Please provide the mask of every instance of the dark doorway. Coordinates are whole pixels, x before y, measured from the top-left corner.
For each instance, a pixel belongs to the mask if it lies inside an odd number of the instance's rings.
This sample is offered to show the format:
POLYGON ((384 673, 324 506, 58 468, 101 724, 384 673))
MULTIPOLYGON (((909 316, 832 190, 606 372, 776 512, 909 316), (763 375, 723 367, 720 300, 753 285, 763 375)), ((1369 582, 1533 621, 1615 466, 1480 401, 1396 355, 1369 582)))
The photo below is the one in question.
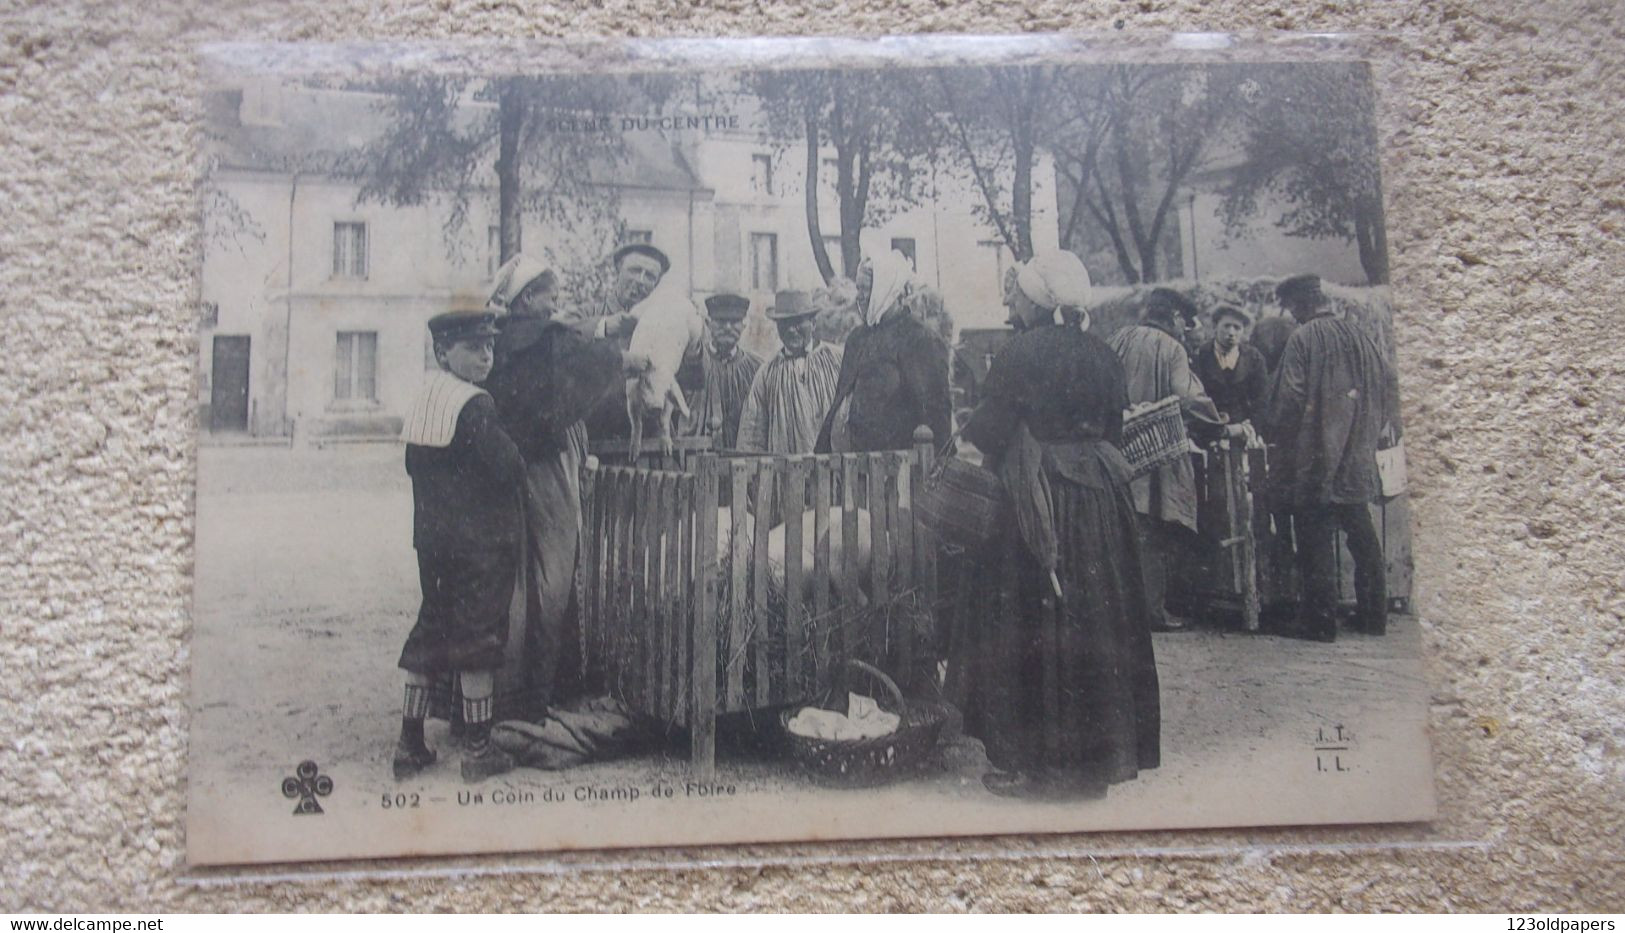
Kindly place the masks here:
POLYGON ((248 420, 248 393, 250 342, 249 336, 214 336, 213 341, 210 422, 210 431, 246 431, 248 420))

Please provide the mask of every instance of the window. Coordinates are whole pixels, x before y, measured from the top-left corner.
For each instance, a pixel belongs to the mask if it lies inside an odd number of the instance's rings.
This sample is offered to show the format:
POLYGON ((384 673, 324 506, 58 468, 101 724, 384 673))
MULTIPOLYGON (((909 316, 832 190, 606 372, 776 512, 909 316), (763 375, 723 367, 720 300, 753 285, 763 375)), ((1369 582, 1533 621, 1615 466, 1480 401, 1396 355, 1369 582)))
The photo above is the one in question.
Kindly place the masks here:
POLYGON ((892 238, 890 242, 891 249, 902 253, 908 260, 913 270, 918 271, 916 248, 916 240, 912 238, 892 238))
POLYGON ((752 286, 754 290, 761 292, 772 292, 778 290, 778 262, 776 234, 766 233, 752 233, 751 238, 752 286))
POLYGON ((500 226, 491 224, 488 228, 487 247, 487 278, 493 278, 501 264, 501 245, 500 226))
POLYGON ((368 273, 367 258, 367 231, 365 222, 338 222, 334 224, 333 257, 333 279, 365 279, 368 273))
POLYGON ((751 177, 751 183, 752 191, 759 194, 770 195, 774 194, 772 157, 769 155, 757 154, 752 156, 751 177))
POLYGON ((624 236, 624 244, 640 243, 641 244, 652 244, 652 230, 642 229, 627 229, 624 236))
POLYGON ((377 360, 377 332, 338 332, 336 345, 334 398, 338 401, 375 401, 377 397, 376 386, 377 360))

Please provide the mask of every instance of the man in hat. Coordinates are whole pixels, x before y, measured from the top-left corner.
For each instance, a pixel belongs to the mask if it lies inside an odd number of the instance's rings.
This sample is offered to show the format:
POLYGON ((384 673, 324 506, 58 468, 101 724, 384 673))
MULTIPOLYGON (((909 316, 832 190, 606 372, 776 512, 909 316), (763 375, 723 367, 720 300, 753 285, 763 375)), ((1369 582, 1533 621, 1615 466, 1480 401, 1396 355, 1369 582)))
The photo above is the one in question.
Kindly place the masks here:
POLYGON ((501 665, 508 634, 522 528, 518 491, 523 466, 519 451, 503 429, 490 394, 480 387, 492 368, 496 315, 484 310, 459 310, 435 316, 428 324, 439 369, 428 374, 404 421, 405 463, 413 488, 413 545, 416 552, 423 601, 397 663, 406 673, 402 726, 392 762, 396 779, 408 778, 434 763, 436 755, 425 743, 423 730, 432 688, 440 688, 457 704, 470 732, 461 765, 464 780, 475 781, 512 769, 514 761, 490 742, 495 670, 501 665))
POLYGON ((1268 388, 1267 368, 1260 352, 1243 339, 1253 320, 1246 311, 1233 305, 1221 304, 1212 311, 1214 337, 1198 349, 1194 364, 1195 373, 1223 419, 1233 424, 1251 421, 1262 412, 1268 388))
POLYGON ((493 282, 489 305, 508 310, 494 348, 494 364, 486 383, 504 425, 525 460, 523 491, 525 508, 524 625, 508 646, 496 688, 499 718, 537 719, 550 704, 570 702, 582 692, 573 586, 582 520, 579 478, 587 452, 587 432, 583 420, 621 381, 623 357, 614 340, 587 338, 555 320, 558 278, 538 260, 519 253, 503 265, 493 282))
POLYGON ((815 333, 816 311, 803 291, 780 291, 767 315, 776 325, 783 349, 758 370, 746 398, 737 439, 738 450, 759 453, 790 454, 811 453, 834 399, 842 355, 841 348, 818 340, 815 333))
POLYGON ((713 438, 715 447, 735 450, 745 400, 753 380, 762 363, 760 357, 738 346, 750 304, 748 297, 731 294, 719 294, 706 299, 707 323, 707 338, 702 350, 701 362, 703 381, 701 388, 689 399, 690 415, 682 430, 684 436, 707 436, 713 438))
MULTIPOLYGON (((1188 428, 1194 434, 1211 433, 1219 418, 1200 380, 1192 372, 1183 339, 1185 313, 1195 308, 1182 294, 1167 288, 1156 288, 1149 294, 1141 324, 1120 329, 1108 341, 1124 366, 1130 406, 1156 402, 1171 396, 1180 397, 1188 428)), ((1146 535, 1145 574, 1154 631, 1180 631, 1188 627, 1186 621, 1168 612, 1169 564, 1184 564, 1197 526, 1197 500, 1194 469, 1189 457, 1179 457, 1132 481, 1131 488, 1136 510, 1142 518, 1146 535)))
POLYGON ((628 345, 637 322, 629 312, 652 293, 670 268, 670 261, 664 252, 649 243, 628 243, 618 248, 612 255, 614 275, 609 293, 599 305, 584 310, 564 312, 559 315, 560 321, 589 337, 606 337, 619 340, 623 348, 628 345))
MULTIPOLYGON (((585 337, 614 339, 623 351, 629 349, 637 321, 630 312, 654 291, 670 268, 670 260, 664 252, 649 243, 636 242, 622 245, 611 256, 614 273, 609 293, 597 306, 581 309, 561 310, 556 318, 585 337)), ((599 404, 586 420, 588 434, 594 439, 625 438, 630 432, 624 391, 612 393, 599 404)), ((699 352, 685 355, 677 376, 678 385, 687 393, 698 392, 702 378, 699 352)))
POLYGON ((1333 554, 1336 531, 1344 530, 1355 565, 1356 628, 1369 634, 1385 633, 1387 606, 1384 559, 1368 506, 1380 489, 1375 453, 1385 424, 1398 434, 1396 376, 1373 335, 1340 315, 1326 300, 1318 275, 1299 275, 1281 282, 1276 291, 1279 302, 1300 324, 1288 340, 1268 400, 1264 420, 1266 436, 1278 445, 1278 455, 1271 465, 1272 488, 1292 514, 1302 595, 1296 634, 1324 641, 1335 641, 1338 568, 1333 554))

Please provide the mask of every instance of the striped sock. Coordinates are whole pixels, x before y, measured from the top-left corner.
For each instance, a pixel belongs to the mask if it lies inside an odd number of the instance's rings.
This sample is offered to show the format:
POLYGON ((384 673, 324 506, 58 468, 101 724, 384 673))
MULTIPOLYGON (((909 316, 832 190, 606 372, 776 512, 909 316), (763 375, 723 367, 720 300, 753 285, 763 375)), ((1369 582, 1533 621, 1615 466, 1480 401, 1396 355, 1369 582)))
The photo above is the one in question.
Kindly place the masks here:
POLYGON ((464 717, 469 726, 469 751, 476 756, 485 753, 490 745, 490 721, 492 717, 493 700, 490 696, 474 699, 464 695, 463 702, 464 717))
POLYGON ((429 693, 427 687, 423 685, 409 683, 405 687, 405 694, 402 714, 404 719, 421 721, 427 717, 429 706, 429 693))

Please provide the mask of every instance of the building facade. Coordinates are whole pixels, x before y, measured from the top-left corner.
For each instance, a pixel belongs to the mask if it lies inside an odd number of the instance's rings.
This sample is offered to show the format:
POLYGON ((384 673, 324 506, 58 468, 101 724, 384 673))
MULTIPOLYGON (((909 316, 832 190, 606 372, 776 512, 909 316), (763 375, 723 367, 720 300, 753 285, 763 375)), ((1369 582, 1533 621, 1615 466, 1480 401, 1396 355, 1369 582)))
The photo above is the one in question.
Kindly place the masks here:
MULTIPOLYGON (((394 438, 425 369, 435 366, 425 322, 445 309, 482 304, 498 258, 494 174, 486 169, 486 196, 472 199, 455 225, 451 197, 431 195, 410 206, 359 200, 361 181, 311 156, 318 147, 356 153, 383 129, 377 96, 267 83, 214 92, 209 99, 211 130, 221 138, 206 197, 200 352, 202 426, 209 436, 289 439, 295 443, 394 438)), ((804 197, 805 150, 750 130, 685 134, 648 130, 628 133, 629 160, 612 177, 625 238, 651 241, 671 257, 672 268, 660 285, 699 300, 721 291, 737 292, 753 299, 744 343, 765 354, 777 350, 776 336, 764 313, 776 291, 823 286, 809 238, 804 197)), ((1001 281, 1010 260, 994 229, 974 214, 979 193, 946 175, 933 178, 925 197, 859 234, 864 254, 896 248, 912 258, 921 279, 943 293, 946 310, 964 328, 1002 325, 1001 281)), ((524 250, 556 263, 606 261, 602 256, 585 258, 569 234, 528 215, 522 221, 524 250)), ((1034 233, 1039 249, 1056 246, 1054 172, 1042 161, 1035 172, 1034 233)), ((819 204, 824 234, 838 267, 839 213, 831 195, 819 204)))

